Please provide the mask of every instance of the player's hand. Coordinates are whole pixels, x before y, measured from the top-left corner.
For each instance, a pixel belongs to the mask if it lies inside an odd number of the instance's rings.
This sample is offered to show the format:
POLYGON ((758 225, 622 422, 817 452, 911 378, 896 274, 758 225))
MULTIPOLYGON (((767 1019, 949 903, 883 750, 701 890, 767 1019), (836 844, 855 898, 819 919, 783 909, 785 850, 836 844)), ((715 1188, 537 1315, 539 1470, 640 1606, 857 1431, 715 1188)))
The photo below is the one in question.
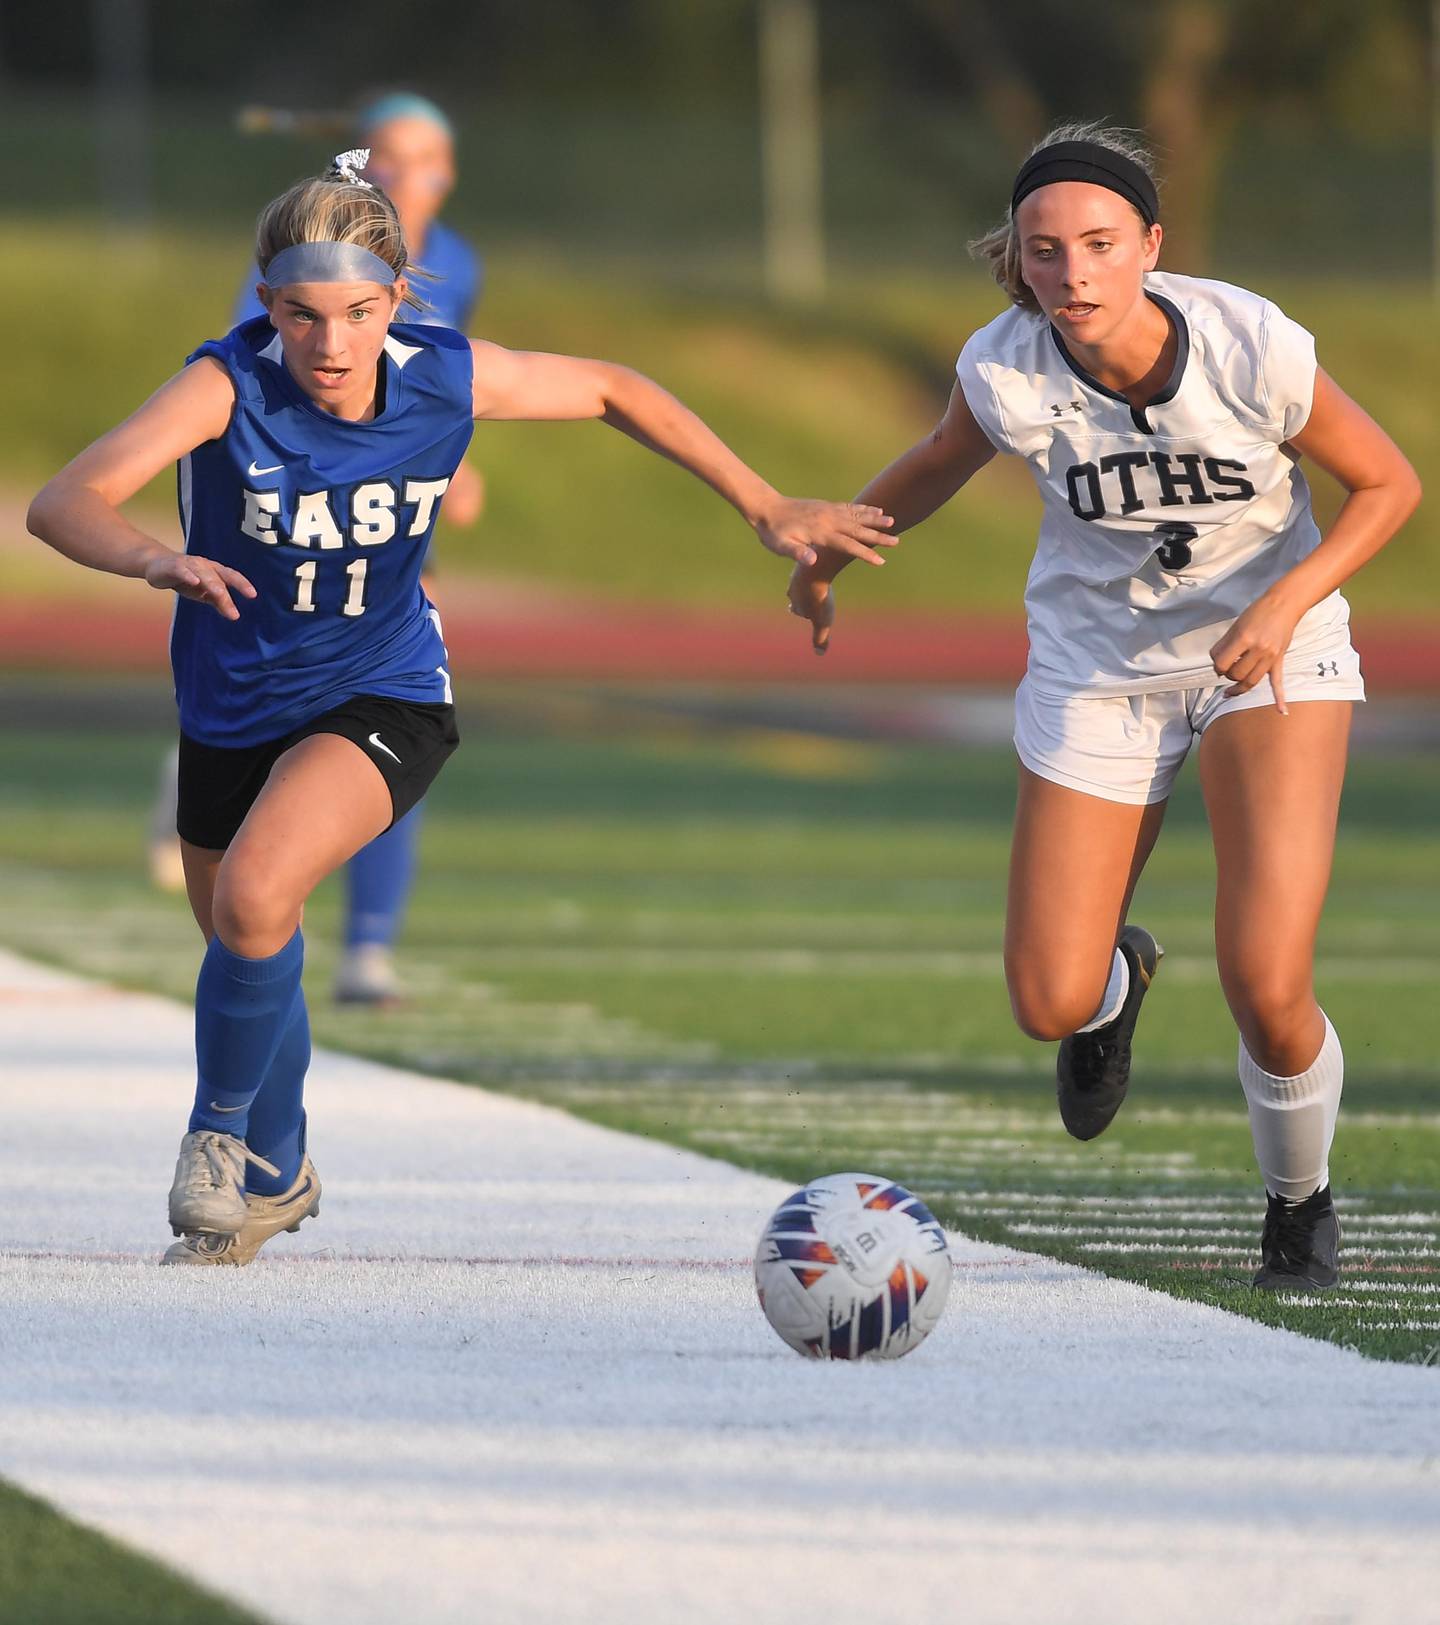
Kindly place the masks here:
POLYGON ((1244 611, 1210 651, 1216 673, 1231 683, 1223 695, 1227 698, 1248 692, 1268 675, 1279 715, 1288 715, 1283 686, 1283 664, 1298 618, 1296 614, 1267 598, 1261 598, 1244 611))
POLYGON ((232 591, 250 600, 256 597, 256 590, 244 575, 229 567, 199 556, 166 551, 151 560, 145 568, 144 578, 149 585, 159 590, 172 590, 189 599, 210 604, 226 619, 239 620, 239 611, 234 602, 232 591))
POLYGON ((833 580, 830 573, 802 564, 797 564, 791 576, 788 588, 788 603, 790 613, 809 622, 812 630, 812 647, 815 654, 823 656, 827 650, 835 615, 835 600, 833 580))
POLYGON ((770 551, 806 566, 814 563, 823 549, 879 566, 885 562, 875 548, 894 546, 898 538, 888 534, 894 520, 877 508, 855 504, 779 497, 754 523, 761 543, 770 551))
POLYGON ((448 523, 467 528, 475 524, 483 512, 485 500, 485 483, 482 475, 468 463, 461 462, 456 469, 444 498, 443 515, 448 523))

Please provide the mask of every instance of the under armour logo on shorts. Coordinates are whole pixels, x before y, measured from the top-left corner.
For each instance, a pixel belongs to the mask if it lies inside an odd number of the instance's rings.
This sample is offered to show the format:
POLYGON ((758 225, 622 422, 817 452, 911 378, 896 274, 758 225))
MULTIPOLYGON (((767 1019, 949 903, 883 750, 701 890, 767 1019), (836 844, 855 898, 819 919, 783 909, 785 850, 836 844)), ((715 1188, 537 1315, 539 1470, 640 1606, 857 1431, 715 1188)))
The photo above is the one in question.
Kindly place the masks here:
POLYGON ((1321 677, 1338 675, 1338 664, 1336 660, 1325 661, 1321 659, 1318 663, 1317 675, 1321 677))

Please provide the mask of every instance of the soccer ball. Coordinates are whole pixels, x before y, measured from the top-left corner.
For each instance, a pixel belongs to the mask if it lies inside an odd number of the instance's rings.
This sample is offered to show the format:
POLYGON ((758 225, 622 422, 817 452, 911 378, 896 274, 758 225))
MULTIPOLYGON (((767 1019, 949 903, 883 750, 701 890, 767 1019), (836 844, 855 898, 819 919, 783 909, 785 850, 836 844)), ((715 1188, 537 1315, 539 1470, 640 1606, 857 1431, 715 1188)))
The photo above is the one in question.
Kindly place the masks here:
POLYGON ((766 1225, 754 1257, 757 1289, 765 1315, 780 1337, 800 1354, 829 1359, 897 1358, 917 1347, 941 1319, 953 1271, 944 1230, 925 1205, 908 1191, 890 1180, 849 1172, 818 1179, 785 1199, 766 1225))

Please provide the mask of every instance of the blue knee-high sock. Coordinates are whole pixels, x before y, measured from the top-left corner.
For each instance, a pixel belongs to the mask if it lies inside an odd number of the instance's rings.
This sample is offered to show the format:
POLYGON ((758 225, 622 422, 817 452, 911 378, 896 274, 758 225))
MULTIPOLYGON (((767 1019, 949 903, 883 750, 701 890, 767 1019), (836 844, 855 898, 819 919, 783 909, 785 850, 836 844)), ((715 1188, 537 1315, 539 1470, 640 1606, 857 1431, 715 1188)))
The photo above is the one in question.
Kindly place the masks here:
POLYGON ((398 935, 414 874, 422 808, 420 804, 354 855, 347 864, 348 908, 345 938, 348 949, 370 944, 389 946, 398 935))
POLYGON ((215 936, 211 939, 197 980, 196 1011, 197 1089, 189 1130, 209 1129, 245 1138, 249 1109, 270 1067, 298 992, 303 964, 303 938, 298 928, 288 943, 272 957, 253 959, 234 954, 215 936))
POLYGON ((306 1138, 306 1117, 303 1106, 303 1087, 311 1056, 311 1040, 307 1009, 303 990, 297 991, 284 1031, 263 1083, 250 1108, 246 1140, 252 1150, 279 1168, 279 1176, 273 1178, 251 1163, 247 1168, 246 1190, 272 1197, 288 1190, 298 1176, 304 1158, 306 1138))

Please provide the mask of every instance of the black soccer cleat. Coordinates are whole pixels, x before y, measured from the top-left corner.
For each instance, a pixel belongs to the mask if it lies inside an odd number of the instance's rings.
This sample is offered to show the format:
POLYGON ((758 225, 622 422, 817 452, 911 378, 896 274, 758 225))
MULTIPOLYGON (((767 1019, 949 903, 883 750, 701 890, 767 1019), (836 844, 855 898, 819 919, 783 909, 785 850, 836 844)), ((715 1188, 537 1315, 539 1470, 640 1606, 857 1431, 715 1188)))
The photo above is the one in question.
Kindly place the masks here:
POLYGON ((1301 1201, 1292 1201, 1267 1192, 1267 1211, 1261 1243, 1262 1265, 1251 1280, 1254 1287, 1268 1291, 1319 1292, 1335 1287, 1339 1279, 1340 1228, 1329 1184, 1301 1201))
POLYGON ((1120 1012, 1113 1020, 1094 1030, 1072 1034, 1061 1041, 1057 1061, 1057 1090, 1060 1115, 1069 1135, 1083 1141, 1094 1139, 1108 1127, 1123 1102, 1128 1088, 1131 1060, 1131 1044, 1142 1002, 1164 951, 1145 928, 1128 924, 1119 937, 1118 948, 1130 967, 1130 986, 1120 1012))

